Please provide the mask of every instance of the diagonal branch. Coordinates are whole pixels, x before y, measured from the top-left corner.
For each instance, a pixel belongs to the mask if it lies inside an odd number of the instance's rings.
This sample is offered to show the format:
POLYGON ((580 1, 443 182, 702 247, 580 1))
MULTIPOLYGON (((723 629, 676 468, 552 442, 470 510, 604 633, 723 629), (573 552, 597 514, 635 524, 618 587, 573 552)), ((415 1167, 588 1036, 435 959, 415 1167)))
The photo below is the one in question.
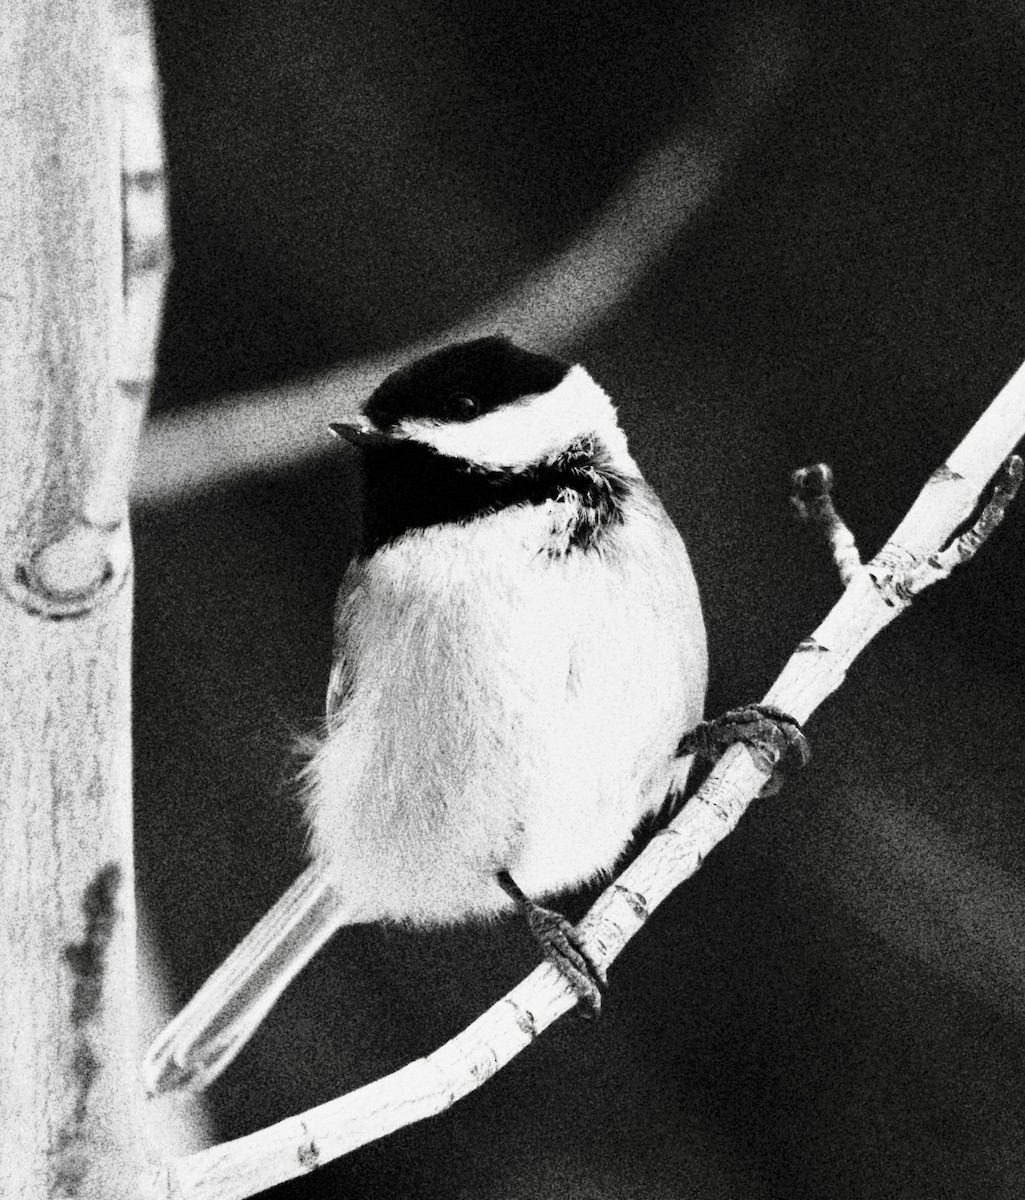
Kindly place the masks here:
MULTIPOLYGON (((154 1200, 239 1200, 300 1175, 413 1122, 441 1112, 485 1082, 576 1003, 559 972, 543 964, 456 1037, 431 1054, 372 1084, 247 1136, 179 1159, 146 1181, 146 1195, 154 1200)), ((813 634, 802 642, 762 702, 792 713, 801 723, 840 685, 851 662, 884 627, 909 606, 915 594, 934 579, 929 557, 940 555, 945 567, 954 563, 942 555, 949 541, 977 508, 982 490, 1025 433, 1025 365, 1012 378, 947 461, 933 475, 889 542, 865 568, 855 571, 840 600, 813 634)), ((733 828, 766 782, 766 769, 739 743, 729 749, 682 811, 600 897, 578 927, 590 954, 598 965, 608 967, 668 893, 697 871, 705 857, 733 828)), ((1021 463, 1007 466, 995 501, 1002 510, 1008 481, 1021 476, 1021 463)), ((994 526, 992 515, 981 522, 988 529, 994 526)))

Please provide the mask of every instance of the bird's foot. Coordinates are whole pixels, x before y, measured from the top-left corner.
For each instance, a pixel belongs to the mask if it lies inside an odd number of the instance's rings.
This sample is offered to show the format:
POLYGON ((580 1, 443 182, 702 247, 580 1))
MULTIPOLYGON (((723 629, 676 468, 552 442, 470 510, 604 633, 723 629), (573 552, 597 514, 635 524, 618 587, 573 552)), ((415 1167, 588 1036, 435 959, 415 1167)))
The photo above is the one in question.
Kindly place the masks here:
POLYGON ((580 1006, 579 1014, 586 1019, 597 1019, 600 1015, 603 994, 607 986, 606 972, 591 959, 581 942, 574 926, 558 912, 533 904, 525 913, 529 930, 539 945, 545 958, 557 968, 570 985, 578 998, 580 1006))
POLYGON ((600 1015, 603 994, 607 988, 607 976, 605 970, 591 958, 572 923, 560 913, 542 906, 526 897, 507 871, 500 871, 497 876, 499 884, 514 901, 524 916, 530 933, 540 947, 545 958, 556 967, 569 984, 578 998, 580 1015, 587 1019, 597 1019, 600 1015))
POLYGON ((728 712, 717 718, 702 722, 681 739, 677 751, 679 755, 695 754, 713 762, 719 759, 729 746, 737 742, 744 743, 769 777, 761 792, 762 797, 777 794, 785 780, 780 765, 788 758, 797 761, 797 765, 804 766, 811 756, 810 745, 795 718, 771 705, 752 704, 728 712))

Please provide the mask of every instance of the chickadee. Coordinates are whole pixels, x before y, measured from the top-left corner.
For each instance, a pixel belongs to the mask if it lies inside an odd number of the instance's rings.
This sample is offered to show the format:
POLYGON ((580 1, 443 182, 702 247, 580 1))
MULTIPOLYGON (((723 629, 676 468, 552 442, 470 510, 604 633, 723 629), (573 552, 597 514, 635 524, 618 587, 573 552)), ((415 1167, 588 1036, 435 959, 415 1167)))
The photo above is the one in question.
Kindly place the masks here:
POLYGON ((364 455, 366 504, 362 547, 348 568, 338 598, 326 728, 303 778, 312 863, 155 1042, 143 1068, 150 1092, 204 1087, 223 1072, 296 974, 341 926, 389 920, 426 926, 485 919, 519 908, 545 950, 588 1005, 597 1008, 601 977, 582 952, 567 921, 537 900, 609 874, 642 817, 660 810, 669 792, 683 784, 691 759, 676 757, 681 735, 701 719, 707 674, 705 631, 695 578, 683 542, 631 457, 610 400, 583 367, 524 349, 497 335, 449 346, 394 372, 368 399, 360 425, 331 427, 364 455))

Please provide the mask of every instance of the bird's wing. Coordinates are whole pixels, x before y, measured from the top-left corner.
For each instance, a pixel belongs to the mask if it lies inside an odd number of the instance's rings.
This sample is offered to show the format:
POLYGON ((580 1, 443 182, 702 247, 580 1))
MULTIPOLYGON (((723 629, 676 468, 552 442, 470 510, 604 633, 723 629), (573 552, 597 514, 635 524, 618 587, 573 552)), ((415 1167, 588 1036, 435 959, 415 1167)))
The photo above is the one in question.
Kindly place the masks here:
POLYGON ((366 603, 365 588, 361 586, 362 570, 350 567, 340 588, 335 608, 333 658, 326 698, 326 716, 329 729, 333 727, 337 718, 352 690, 354 675, 354 655, 350 632, 352 616, 358 609, 361 602, 366 603))
POLYGON ((336 647, 326 697, 326 715, 329 728, 333 725, 334 719, 341 709, 346 698, 350 694, 352 685, 352 672, 350 662, 345 656, 343 651, 336 647))

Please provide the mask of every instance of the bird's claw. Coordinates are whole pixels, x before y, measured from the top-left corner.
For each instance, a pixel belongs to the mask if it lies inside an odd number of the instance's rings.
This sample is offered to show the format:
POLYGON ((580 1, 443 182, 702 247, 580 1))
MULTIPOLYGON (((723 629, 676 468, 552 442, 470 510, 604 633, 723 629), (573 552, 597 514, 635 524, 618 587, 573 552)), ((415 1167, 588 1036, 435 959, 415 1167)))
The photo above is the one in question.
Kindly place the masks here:
POLYGON ((601 1012, 602 996, 607 987, 607 977, 604 968, 593 960, 572 923, 560 913, 544 907, 527 897, 508 871, 504 869, 497 872, 496 881, 502 889, 513 901, 526 920, 529 931, 540 947, 545 958, 557 968, 579 999, 579 1014, 588 1019, 597 1019, 601 1012))
POLYGON ((545 958, 557 968, 572 988, 579 1001, 579 1014, 586 1019, 596 1019, 600 1016, 603 994, 607 989, 607 976, 605 970, 590 957, 573 925, 558 912, 533 904, 525 915, 530 932, 539 945, 545 958))
POLYGON ((677 751, 679 755, 694 754, 714 762, 734 743, 740 742, 746 745, 757 763, 769 777, 761 792, 762 797, 777 794, 785 780, 780 765, 789 758, 802 767, 809 761, 811 753, 810 745, 795 718, 775 706, 754 704, 730 711, 717 718, 702 722, 681 739, 677 751))

